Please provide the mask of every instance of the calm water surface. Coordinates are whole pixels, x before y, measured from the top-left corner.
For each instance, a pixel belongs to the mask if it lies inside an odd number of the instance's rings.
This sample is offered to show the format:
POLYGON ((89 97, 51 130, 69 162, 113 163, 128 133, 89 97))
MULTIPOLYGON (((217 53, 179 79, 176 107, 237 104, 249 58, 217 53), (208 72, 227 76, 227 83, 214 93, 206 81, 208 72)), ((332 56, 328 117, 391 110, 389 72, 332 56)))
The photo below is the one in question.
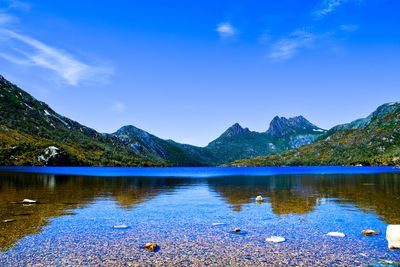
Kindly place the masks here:
POLYGON ((131 168, 0 168, 0 266, 8 266, 41 264, 48 265, 172 265, 176 266, 187 265, 295 265, 364 266, 378 264, 379 260, 390 260, 400 262, 400 251, 388 250, 385 236, 387 224, 400 224, 400 171, 387 167, 304 167, 286 168, 177 168, 147 169, 131 168), (148 242, 156 242, 161 248, 153 254, 140 247, 148 242), (271 236, 284 236, 287 242, 273 244, 264 240, 271 236), (380 235, 368 237, 362 235, 361 230, 372 229, 380 231, 380 235), (346 233, 344 238, 329 237, 325 234, 334 231, 346 233), (24 205, 20 202, 25 198, 37 200, 38 204, 24 205), (254 199, 259 194, 266 198, 262 204, 257 204, 254 199), (127 224, 130 229, 113 229, 112 225, 127 224), (238 226, 243 231, 238 235, 231 231, 238 226))

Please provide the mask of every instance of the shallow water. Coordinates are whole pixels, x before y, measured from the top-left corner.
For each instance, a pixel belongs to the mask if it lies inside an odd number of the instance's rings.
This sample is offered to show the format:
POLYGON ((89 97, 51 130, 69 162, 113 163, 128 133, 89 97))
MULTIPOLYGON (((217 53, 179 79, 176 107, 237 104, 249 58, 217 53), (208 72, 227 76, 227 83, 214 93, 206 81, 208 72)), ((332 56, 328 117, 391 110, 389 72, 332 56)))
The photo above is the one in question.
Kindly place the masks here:
POLYGON ((55 265, 176 265, 286 265, 365 265, 374 264, 381 260, 400 261, 400 251, 388 250, 385 235, 387 224, 400 224, 400 171, 387 167, 358 167, 354 168, 332 167, 287 167, 283 168, 150 168, 1 168, 0 177, 0 265, 30 265, 34 264, 55 265), (154 254, 140 247, 148 242, 156 242, 160 247, 154 254), (272 236, 283 236, 287 240, 282 243, 269 243, 264 240, 272 236), (368 237, 362 235, 361 230, 372 229, 380 231, 380 235, 368 237), (325 236, 327 232, 342 232, 347 235, 342 238, 325 236), (25 198, 37 200, 38 204, 24 205, 20 202, 25 198), (112 225, 127 224, 129 229, 112 229, 112 225), (259 194, 265 198, 263 204, 257 204, 254 199, 259 194), (231 231, 238 226, 243 231, 237 235, 231 231), (3 223, 11 218, 16 221, 3 223))

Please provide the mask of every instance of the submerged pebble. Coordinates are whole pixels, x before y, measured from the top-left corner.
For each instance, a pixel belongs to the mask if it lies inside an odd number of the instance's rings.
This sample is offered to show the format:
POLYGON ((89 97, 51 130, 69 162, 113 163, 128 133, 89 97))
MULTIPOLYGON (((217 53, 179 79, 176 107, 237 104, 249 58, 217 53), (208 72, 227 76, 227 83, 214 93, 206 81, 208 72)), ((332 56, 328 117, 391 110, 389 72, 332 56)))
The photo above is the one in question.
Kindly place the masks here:
POLYGON ((378 231, 376 231, 368 229, 369 230, 363 230, 361 233, 366 236, 378 235, 380 232, 378 231))
POLYGON ((257 196, 255 200, 256 200, 257 203, 263 202, 263 198, 260 194, 259 196, 257 196))
POLYGON ((5 223, 15 222, 17 220, 15 219, 6 219, 2 221, 5 223))
POLYGON ((212 227, 213 226, 225 225, 225 223, 212 223, 212 227))
POLYGON ((273 237, 266 238, 267 243, 268 242, 272 242, 277 243, 286 241, 287 240, 283 237, 279 236, 271 236, 273 237))
POLYGON ((336 237, 345 237, 345 234, 340 232, 330 232, 326 234, 329 236, 336 237))
POLYGON ((121 225, 116 225, 112 226, 112 228, 117 229, 127 229, 130 227, 128 225, 124 224, 119 224, 121 225))
POLYGON ((155 251, 157 248, 157 244, 155 243, 148 243, 143 246, 146 250, 147 250, 151 252, 155 252, 155 251))
POLYGON ((400 264, 396 262, 388 260, 379 260, 378 263, 382 263, 386 265, 393 266, 400 266, 400 264))
POLYGON ((38 203, 36 202, 38 201, 29 199, 25 199, 21 202, 24 203, 29 204, 33 204, 38 203))

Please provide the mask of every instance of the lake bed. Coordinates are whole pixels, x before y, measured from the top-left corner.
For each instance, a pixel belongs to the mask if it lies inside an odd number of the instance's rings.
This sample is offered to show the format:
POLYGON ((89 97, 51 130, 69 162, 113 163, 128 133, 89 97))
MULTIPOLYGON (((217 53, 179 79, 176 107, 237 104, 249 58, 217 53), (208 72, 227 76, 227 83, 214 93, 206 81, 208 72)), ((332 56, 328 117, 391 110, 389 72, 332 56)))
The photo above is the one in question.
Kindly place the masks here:
POLYGON ((400 224, 400 171, 389 167, 277 167, 273 168, 161 168, 5 168, 0 171, 0 214, 1 218, 0 235, 0 265, 30 265, 34 264, 55 265, 176 265, 241 265, 245 266, 276 265, 333 265, 354 266, 376 264, 381 260, 400 262, 400 251, 387 249, 386 228, 389 224, 400 224), (141 246, 149 242, 156 242, 160 248, 153 253, 146 250, 141 246), (283 236, 286 242, 272 243, 265 240, 272 236, 283 236), (368 237, 360 233, 367 229, 377 230, 381 234, 368 237), (28 205, 20 203, 24 198, 36 200, 38 204, 28 205), (345 237, 326 236, 327 232, 343 232, 345 237), (260 194, 265 200, 260 204, 254 200, 260 194), (126 224, 127 229, 117 229, 112 226, 126 224), (233 228, 241 228, 241 233, 233 233, 233 228), (3 220, 15 220, 4 224, 3 220))

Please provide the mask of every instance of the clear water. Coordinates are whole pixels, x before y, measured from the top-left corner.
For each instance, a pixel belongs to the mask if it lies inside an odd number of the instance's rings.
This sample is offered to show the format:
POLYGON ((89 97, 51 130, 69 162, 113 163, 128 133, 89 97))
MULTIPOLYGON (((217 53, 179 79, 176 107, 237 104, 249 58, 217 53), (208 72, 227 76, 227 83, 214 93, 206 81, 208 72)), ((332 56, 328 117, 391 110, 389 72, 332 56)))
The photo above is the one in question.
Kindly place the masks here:
POLYGON ((353 266, 376 264, 381 260, 400 261, 400 251, 388 250, 385 235, 387 224, 400 224, 400 170, 389 167, 280 167, 274 168, 53 168, 1 168, 0 176, 0 265, 135 265, 143 266, 152 265, 241 265, 245 266, 276 265, 324 265, 353 266), (159 244, 159 248, 154 254, 141 247, 150 241, 159 244), (274 244, 264 240, 271 236, 282 236, 286 238, 286 242, 274 244), (366 229, 380 230, 381 235, 366 237, 360 233, 366 229), (343 232, 346 236, 342 238, 328 237, 326 233, 334 231, 343 232), (37 200, 37 204, 24 206, 21 202, 25 198, 37 200), (265 198, 263 204, 257 204, 254 199, 259 194, 265 198), (127 224, 128 229, 113 229, 113 225, 127 224), (238 226, 243 232, 236 234, 231 231, 238 226), (3 220, 16 220, 9 223, 3 220))

